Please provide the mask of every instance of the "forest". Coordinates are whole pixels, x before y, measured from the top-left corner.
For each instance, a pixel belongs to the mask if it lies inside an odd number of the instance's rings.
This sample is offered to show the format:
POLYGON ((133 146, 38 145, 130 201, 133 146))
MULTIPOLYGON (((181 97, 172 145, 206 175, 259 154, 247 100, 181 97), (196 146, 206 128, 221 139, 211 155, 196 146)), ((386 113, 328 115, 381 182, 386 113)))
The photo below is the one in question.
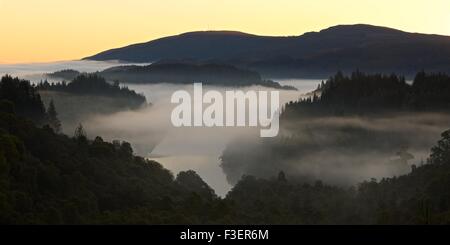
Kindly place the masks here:
POLYGON ((420 71, 412 83, 407 83, 404 78, 395 75, 367 74, 357 71, 346 77, 340 72, 321 84, 310 96, 285 105, 280 118, 280 134, 276 138, 263 140, 255 138, 249 139, 237 139, 226 148, 222 155, 222 167, 230 183, 235 184, 244 173, 263 177, 269 177, 283 170, 300 177, 307 182, 326 179, 328 183, 343 185, 353 185, 366 179, 405 174, 413 163, 418 164, 427 157, 429 149, 438 139, 440 133, 448 128, 450 117, 448 109, 450 104, 449 94, 450 77, 443 74, 428 74, 420 71))
POLYGON ((63 69, 65 70, 61 70, 54 72, 45 74, 47 77, 52 78, 60 79, 61 78, 65 80, 72 80, 74 79, 81 74, 79 71, 71 69, 63 69))
POLYGON ((46 80, 39 82, 35 87, 42 100, 45 105, 52 103, 58 108, 59 119, 65 126, 61 128, 64 133, 71 134, 78 124, 87 118, 95 115, 104 114, 108 114, 126 110, 137 110, 151 105, 147 101, 145 96, 137 93, 124 86, 119 85, 119 82, 108 82, 102 77, 96 74, 79 73, 71 70, 60 71, 65 74, 63 77, 71 77, 65 73, 77 74, 72 80, 57 82, 49 82, 46 80))
POLYGON ((80 95, 92 95, 110 97, 117 98, 119 97, 127 100, 130 108, 137 108, 146 102, 145 96, 138 94, 134 91, 129 89, 126 87, 120 87, 118 80, 112 84, 108 83, 104 78, 95 74, 80 74, 74 78, 71 82, 67 83, 65 81, 56 83, 50 83, 46 81, 39 83, 36 88, 42 91, 53 91, 62 92, 80 95))
MULTIPOLYGON (((184 171, 175 176, 160 164, 136 155, 128 142, 120 141, 106 142, 99 136, 88 136, 80 124, 72 135, 63 134, 54 129, 51 122, 58 118, 58 105, 45 108, 37 88, 25 80, 4 76, 0 83, 0 224, 7 224, 446 224, 450 223, 450 131, 444 130, 431 149, 431 153, 422 164, 411 166, 407 173, 395 177, 365 180, 351 186, 333 185, 317 179, 311 182, 282 169, 268 178, 246 175, 240 177, 231 191, 224 198, 218 197, 210 187, 193 171, 184 171)), ((447 98, 437 96, 436 109, 447 98)), ((311 104, 319 103, 317 98, 311 104)), ((421 139, 410 135, 415 140, 421 139)))
POLYGON ((209 62, 169 61, 161 61, 145 66, 120 66, 109 68, 99 74, 111 80, 118 80, 130 83, 152 84, 157 83, 188 84, 196 82, 201 82, 206 85, 225 86, 246 86, 259 85, 273 88, 291 90, 297 90, 291 86, 283 86, 278 83, 271 80, 263 79, 259 73, 251 70, 236 67, 232 65, 219 63, 209 62))
POLYGON ((411 85, 407 83, 404 77, 398 76, 394 74, 389 75, 379 74, 367 74, 356 70, 346 77, 341 71, 329 78, 326 82, 322 82, 312 96, 295 102, 290 103, 285 107, 284 118, 294 117, 304 112, 310 116, 315 114, 344 115, 358 115, 373 114, 382 112, 441 111, 449 111, 450 107, 450 76, 442 73, 427 73, 423 71, 417 73, 411 85))

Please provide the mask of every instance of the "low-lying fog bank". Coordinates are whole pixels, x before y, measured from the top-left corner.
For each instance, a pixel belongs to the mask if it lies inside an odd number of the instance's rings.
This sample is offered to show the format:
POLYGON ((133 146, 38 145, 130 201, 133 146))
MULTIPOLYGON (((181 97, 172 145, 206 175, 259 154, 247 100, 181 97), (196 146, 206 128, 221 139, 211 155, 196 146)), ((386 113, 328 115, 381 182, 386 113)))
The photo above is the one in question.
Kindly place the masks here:
POLYGON ((424 163, 429 155, 431 147, 436 144, 442 132, 448 129, 450 121, 450 115, 437 113, 394 113, 367 117, 358 117, 354 116, 338 117, 325 116, 314 118, 304 118, 293 121, 283 122, 284 129, 280 133, 279 137, 271 139, 245 138, 240 139, 227 146, 224 153, 222 166, 230 183, 234 184, 244 175, 252 175, 265 178, 276 176, 280 171, 284 171, 288 177, 295 177, 297 181, 312 182, 320 180, 328 184, 347 186, 353 185, 372 178, 380 179, 384 177, 398 176, 410 172, 413 164, 417 166, 424 163))
POLYGON ((4 64, 0 64, 0 74, 8 74, 12 76, 17 76, 21 78, 29 80, 32 82, 36 83, 41 80, 46 79, 50 82, 60 82, 61 79, 51 79, 43 74, 64 70, 71 69, 76 70, 82 72, 92 72, 101 71, 105 69, 120 65, 147 65, 150 63, 126 63, 115 61, 99 61, 77 60, 72 61, 61 61, 57 62, 37 63, 4 64))
MULTIPOLYGON (((139 93, 143 93, 152 106, 143 108, 139 110, 108 113, 108 108, 99 108, 86 102, 78 106, 81 110, 92 112, 74 122, 72 114, 76 113, 77 106, 55 105, 62 120, 64 133, 72 135, 76 126, 82 123, 90 138, 100 135, 107 140, 124 140, 130 142, 137 154, 157 160, 175 174, 183 170, 193 169, 214 189, 218 195, 225 195, 231 187, 228 183, 222 169, 220 167, 220 157, 227 144, 239 136, 259 136, 259 130, 255 128, 174 128, 170 121, 171 111, 176 105, 170 103, 171 94, 177 90, 182 89, 192 92, 193 85, 186 85, 157 84, 151 85, 123 84, 139 93)), ((60 82, 61 79, 51 79, 43 74, 68 69, 77 70, 81 72, 91 72, 100 71, 123 63, 114 62, 84 61, 69 61, 45 63, 17 64, 0 64, 0 74, 9 74, 30 80, 34 84, 46 79, 50 82, 60 82)), ((297 100, 301 95, 315 89, 321 80, 284 79, 286 80, 274 80, 282 85, 290 85, 296 87, 299 91, 280 90, 280 104, 293 100, 297 100)), ((232 88, 204 86, 204 90, 213 89, 223 92, 232 88)), ((261 90, 267 90, 267 88, 254 86, 240 89, 245 90, 252 89, 261 90)), ((99 98, 95 101, 100 101, 104 104, 104 98, 99 98)), ((72 99, 69 103, 77 103, 72 99)), ((144 63, 135 65, 149 65, 144 63)))
MULTIPOLYGON (((64 105, 56 103, 56 107, 63 124, 63 131, 70 136, 78 124, 82 123, 90 138, 100 135, 107 140, 122 140, 130 142, 137 154, 156 160, 176 174, 180 171, 191 169, 196 171, 219 195, 224 196, 243 174, 251 174, 262 177, 272 177, 282 170, 289 176, 298 175, 310 180, 319 179, 329 183, 344 185, 350 185, 372 178, 379 178, 402 174, 410 171, 412 164, 418 164, 427 157, 430 148, 439 137, 440 133, 448 127, 450 120, 448 115, 426 113, 405 115, 381 115, 377 118, 337 117, 326 117, 293 122, 296 132, 282 130, 283 137, 264 140, 276 142, 262 146, 258 128, 241 127, 221 128, 205 128, 173 127, 170 120, 172 109, 177 105, 169 103, 173 92, 182 89, 192 93, 193 85, 154 84, 150 85, 140 84, 122 84, 146 96, 147 100, 152 106, 134 110, 114 112, 73 98, 64 105), (79 110, 89 111, 85 117, 74 120, 72 116, 79 110), (223 163, 220 158, 224 152, 228 158, 223 163), (281 154, 272 154, 274 149, 285 152, 281 154), (293 155, 285 158, 284 153, 293 155), (408 158, 406 165, 402 158, 408 158), (408 154, 415 157, 410 160, 408 154)), ((39 64, 0 65, 0 73, 18 76, 36 83, 46 78, 43 74, 65 69, 74 69, 83 72, 94 72, 118 65, 116 62, 70 61, 39 64)), ((280 90, 280 105, 300 97, 316 89, 321 80, 285 79, 277 79, 278 84, 294 86, 299 91, 280 90)), ((232 88, 212 86, 203 86, 204 92, 211 89, 223 92, 232 88)), ((254 86, 237 89, 246 90, 268 90, 267 88, 254 86)), ((103 105, 114 104, 105 102, 105 98, 91 98, 103 105)))
MULTIPOLYGON (((152 106, 138 111, 131 111, 121 112, 109 115, 96 115, 83 123, 89 134, 101 135, 106 139, 117 139, 130 141, 139 155, 146 156, 159 162, 176 174, 180 171, 190 169, 194 170, 215 190, 218 195, 224 196, 232 186, 226 181, 226 177, 220 167, 220 157, 227 144, 238 137, 259 135, 259 129, 247 127, 229 127, 225 128, 217 127, 208 128, 204 127, 197 128, 191 127, 183 127, 179 128, 173 127, 170 118, 172 110, 176 105, 169 102, 173 92, 182 89, 192 93, 193 85, 178 85, 166 84, 144 85, 126 84, 129 88, 145 95, 152 106)), ((280 105, 292 100, 296 100, 302 95, 300 91, 281 90, 280 95, 280 105)), ((212 88, 222 93, 232 88, 210 86, 203 86, 204 92, 212 88)), ((268 90, 267 88, 256 86, 238 89, 245 90, 268 90)), ((316 88, 319 81, 315 82, 311 88, 316 88)))

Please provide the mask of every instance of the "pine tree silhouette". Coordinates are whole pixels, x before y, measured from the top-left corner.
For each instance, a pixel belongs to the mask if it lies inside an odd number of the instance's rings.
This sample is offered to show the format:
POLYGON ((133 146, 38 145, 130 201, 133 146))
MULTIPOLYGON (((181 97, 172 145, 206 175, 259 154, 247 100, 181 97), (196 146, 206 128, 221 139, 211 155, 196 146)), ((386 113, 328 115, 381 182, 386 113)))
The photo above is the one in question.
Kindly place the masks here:
POLYGON ((52 99, 49 104, 47 111, 48 119, 49 126, 57 133, 61 133, 62 131, 62 126, 60 121, 57 116, 58 116, 54 103, 53 99, 52 99))

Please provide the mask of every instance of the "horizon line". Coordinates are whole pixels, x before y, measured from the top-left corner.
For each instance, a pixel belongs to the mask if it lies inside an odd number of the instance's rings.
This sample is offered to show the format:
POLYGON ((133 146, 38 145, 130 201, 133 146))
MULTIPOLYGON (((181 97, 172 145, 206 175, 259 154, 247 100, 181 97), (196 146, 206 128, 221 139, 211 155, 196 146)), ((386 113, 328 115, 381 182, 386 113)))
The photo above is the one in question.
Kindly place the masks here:
MULTIPOLYGON (((412 34, 432 35, 436 36, 449 37, 450 39, 450 34, 429 33, 425 32, 421 32, 407 31, 399 29, 392 27, 373 24, 361 23, 346 23, 344 24, 338 24, 326 27, 321 29, 317 31, 307 31, 300 34, 274 35, 266 34, 267 35, 248 32, 243 31, 228 29, 216 29, 194 30, 179 32, 175 34, 171 34, 136 42, 114 47, 102 49, 101 51, 95 51, 96 53, 87 56, 74 58, 62 59, 49 60, 35 61, 4 61, 0 60, 0 65, 19 65, 36 64, 55 63, 62 62, 81 61, 88 57, 110 50, 122 48, 134 45, 143 44, 165 38, 170 37, 178 36, 190 33, 213 32, 221 32, 238 33, 252 36, 265 37, 299 37, 308 33, 318 33, 325 30, 335 27, 342 26, 356 26, 360 25, 367 26, 390 29, 412 34)), ((93 60, 87 60, 90 61, 95 61, 93 60)))

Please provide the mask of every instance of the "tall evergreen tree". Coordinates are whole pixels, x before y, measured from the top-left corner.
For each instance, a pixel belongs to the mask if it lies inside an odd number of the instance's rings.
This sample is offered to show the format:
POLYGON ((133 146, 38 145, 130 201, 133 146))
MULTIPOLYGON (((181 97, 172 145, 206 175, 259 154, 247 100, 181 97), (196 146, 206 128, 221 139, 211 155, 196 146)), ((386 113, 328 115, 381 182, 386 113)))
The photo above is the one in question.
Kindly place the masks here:
POLYGON ((52 99, 49 104, 47 111, 48 119, 49 126, 57 133, 61 133, 62 131, 62 126, 60 121, 57 116, 58 116, 54 103, 53 99, 52 99))

